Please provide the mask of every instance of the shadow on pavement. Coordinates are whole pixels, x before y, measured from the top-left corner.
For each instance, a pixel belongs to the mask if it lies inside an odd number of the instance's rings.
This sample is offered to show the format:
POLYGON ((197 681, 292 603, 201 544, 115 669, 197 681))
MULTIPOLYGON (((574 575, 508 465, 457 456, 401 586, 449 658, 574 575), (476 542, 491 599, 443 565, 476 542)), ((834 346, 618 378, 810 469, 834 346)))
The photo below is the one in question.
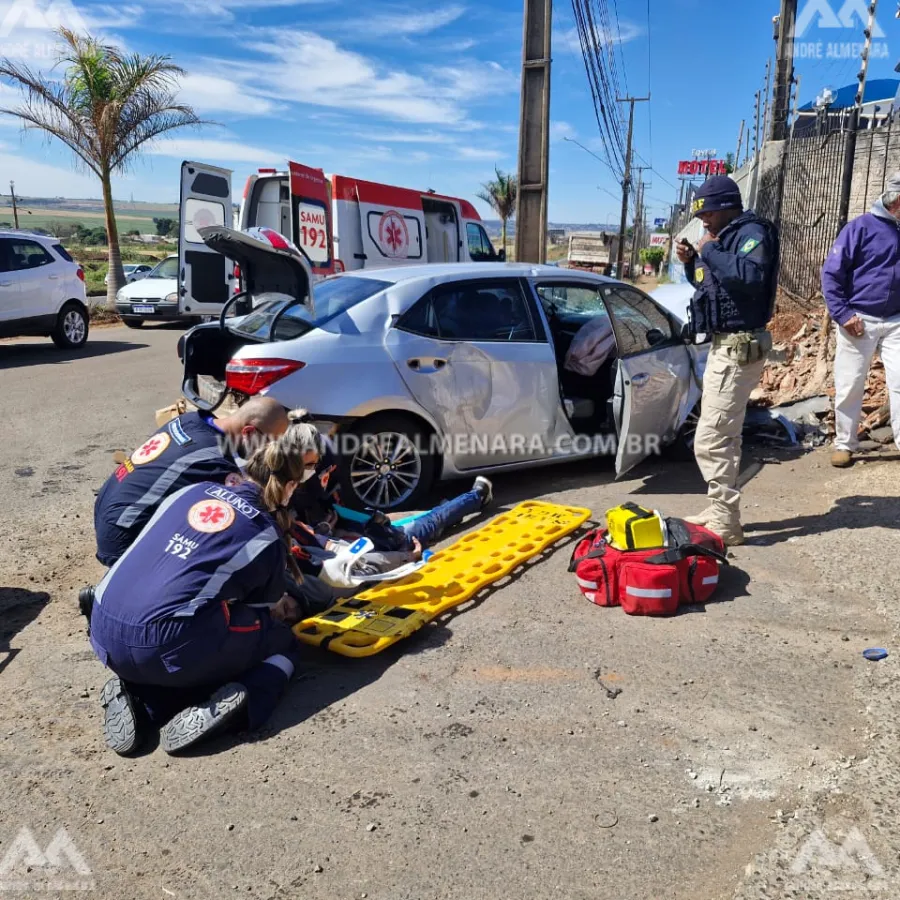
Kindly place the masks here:
POLYGON ((826 513, 766 522, 756 522, 745 527, 748 537, 746 543, 753 546, 765 546, 784 542, 792 538, 815 535, 834 530, 879 527, 893 529, 900 529, 897 497, 855 495, 838 499, 832 508, 826 513))
POLYGON ((9 647, 11 640, 22 630, 35 620, 50 599, 49 594, 42 591, 36 592, 21 588, 9 587, 0 587, 0 674, 11 663, 20 650, 9 647))
POLYGON ((135 342, 104 340, 93 340, 89 338, 87 342, 82 348, 75 350, 61 350, 56 348, 48 338, 40 343, 0 345, 0 369, 10 369, 33 365, 64 364, 86 358, 97 357, 146 348, 148 344, 135 342))

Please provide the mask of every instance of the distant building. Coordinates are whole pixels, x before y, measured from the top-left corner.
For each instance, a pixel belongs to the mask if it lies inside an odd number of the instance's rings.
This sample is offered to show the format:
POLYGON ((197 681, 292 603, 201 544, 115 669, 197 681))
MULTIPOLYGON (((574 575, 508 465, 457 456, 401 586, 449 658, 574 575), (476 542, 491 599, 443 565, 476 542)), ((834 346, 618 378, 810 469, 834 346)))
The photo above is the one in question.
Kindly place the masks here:
POLYGON ((561 228, 552 228, 548 230, 548 239, 551 244, 557 245, 562 243, 565 241, 566 233, 565 229, 561 228))
MULTIPOLYGON (((855 103, 858 84, 854 82, 837 90, 823 89, 816 99, 799 108, 793 136, 800 137, 828 133, 839 130, 844 126, 855 103)), ((864 129, 884 124, 900 107, 900 79, 873 79, 866 82, 860 117, 860 127, 864 129)))

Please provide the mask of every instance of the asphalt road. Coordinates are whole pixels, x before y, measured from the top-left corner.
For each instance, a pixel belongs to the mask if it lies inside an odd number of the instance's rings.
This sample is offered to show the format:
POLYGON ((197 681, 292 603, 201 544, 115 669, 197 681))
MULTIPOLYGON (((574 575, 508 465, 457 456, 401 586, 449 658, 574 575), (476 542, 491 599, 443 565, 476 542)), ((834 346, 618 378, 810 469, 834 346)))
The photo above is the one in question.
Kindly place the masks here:
MULTIPOLYGON (((99 577, 90 525, 93 491, 111 471, 114 451, 134 448, 154 427, 153 412, 178 397, 177 328, 95 329, 86 353, 62 354, 44 340, 0 343, 3 461, 0 500, 0 889, 25 884, 25 896, 55 896, 52 878, 104 898, 287 898, 656 900, 897 895, 900 839, 894 813, 898 784, 897 653, 877 665, 862 660, 865 646, 898 647, 897 462, 880 462, 837 473, 821 453, 791 458, 764 453, 766 463, 746 488, 751 542, 734 553, 717 602, 667 620, 633 619, 586 603, 566 570, 571 547, 561 548, 443 622, 368 662, 314 651, 265 732, 221 741, 190 758, 172 760, 156 748, 130 761, 117 758, 102 745, 98 693, 107 676, 91 652, 73 602, 76 588, 99 577), (62 828, 79 855, 80 868, 64 853, 55 869, 21 853, 24 827, 43 851, 62 828)), ((655 462, 617 485, 607 464, 582 463, 496 479, 497 509, 529 497, 591 507, 597 515, 628 497, 680 516, 703 505, 693 465, 655 462)))

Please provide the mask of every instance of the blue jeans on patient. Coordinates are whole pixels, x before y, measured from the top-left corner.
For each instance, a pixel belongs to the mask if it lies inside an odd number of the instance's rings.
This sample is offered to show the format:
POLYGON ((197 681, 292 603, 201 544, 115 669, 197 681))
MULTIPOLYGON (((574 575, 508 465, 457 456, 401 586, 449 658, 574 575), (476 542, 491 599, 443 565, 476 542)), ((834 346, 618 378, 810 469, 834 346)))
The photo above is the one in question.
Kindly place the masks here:
POLYGON ((417 538, 424 549, 438 541, 445 531, 461 523, 465 517, 481 510, 484 498, 480 491, 472 490, 436 507, 424 515, 401 527, 409 539, 417 538))

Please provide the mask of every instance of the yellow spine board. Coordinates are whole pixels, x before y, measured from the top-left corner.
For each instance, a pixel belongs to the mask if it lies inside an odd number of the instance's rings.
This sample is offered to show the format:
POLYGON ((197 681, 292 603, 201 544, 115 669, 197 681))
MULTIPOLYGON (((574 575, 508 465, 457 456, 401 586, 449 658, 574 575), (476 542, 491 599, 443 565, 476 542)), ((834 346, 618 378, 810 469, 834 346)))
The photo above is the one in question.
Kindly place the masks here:
POLYGON ((299 641, 351 657, 362 657, 374 655, 413 633, 435 618, 466 601, 584 524, 591 516, 590 510, 528 500, 464 537, 448 548, 435 553, 426 566, 400 581, 383 583, 293 626, 299 641))

